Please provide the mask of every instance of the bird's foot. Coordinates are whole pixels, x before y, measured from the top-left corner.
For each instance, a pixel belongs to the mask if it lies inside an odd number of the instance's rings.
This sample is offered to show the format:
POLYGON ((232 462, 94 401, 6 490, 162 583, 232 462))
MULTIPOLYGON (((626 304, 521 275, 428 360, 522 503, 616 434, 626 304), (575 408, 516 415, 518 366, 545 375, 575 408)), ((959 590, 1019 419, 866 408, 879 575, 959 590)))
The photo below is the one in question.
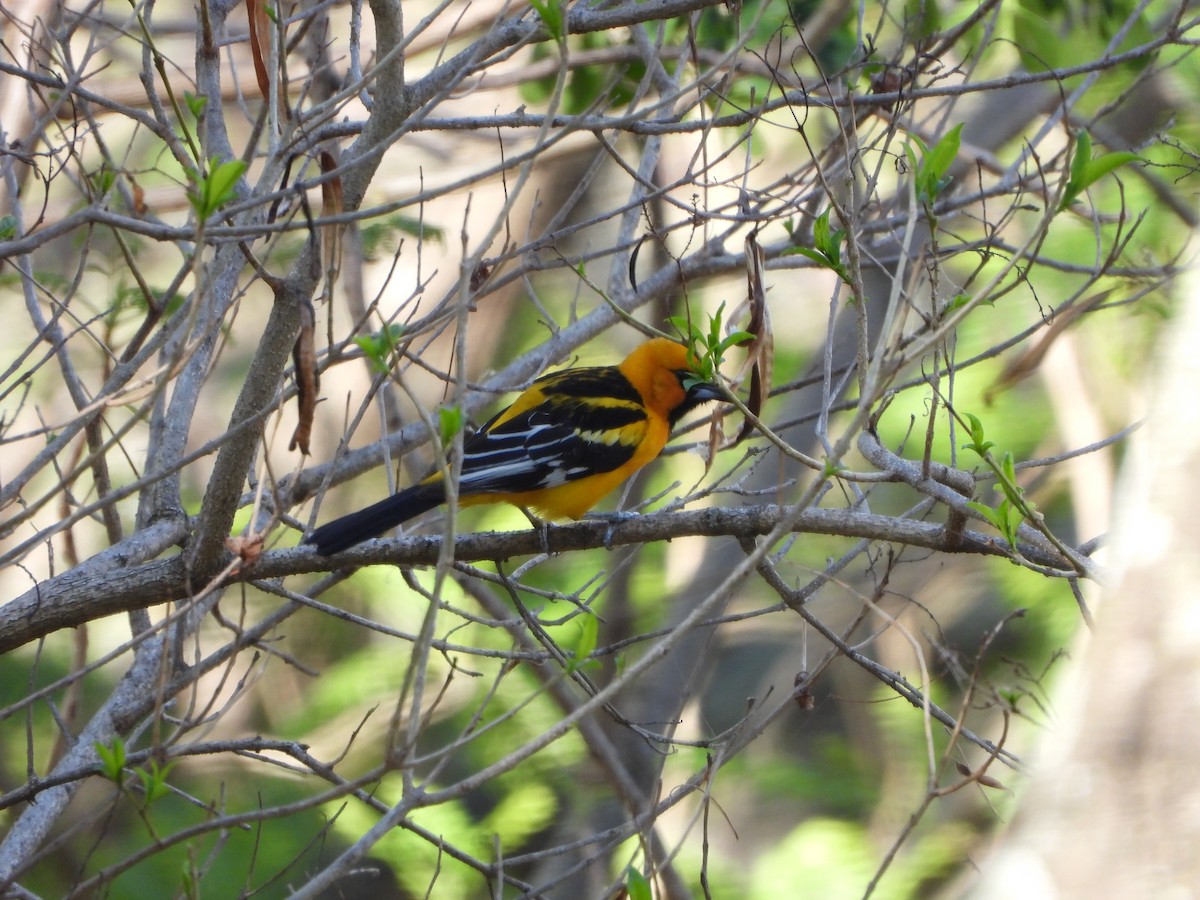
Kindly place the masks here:
POLYGON ((550 524, 547 520, 542 519, 529 509, 524 507, 519 507, 529 521, 535 531, 539 534, 542 553, 548 556, 551 554, 549 543, 549 532, 550 524))
POLYGON ((640 517, 638 512, 626 510, 620 511, 597 513, 589 513, 584 516, 586 520, 606 522, 608 526, 605 531, 603 546, 611 552, 615 527, 623 522, 640 517))

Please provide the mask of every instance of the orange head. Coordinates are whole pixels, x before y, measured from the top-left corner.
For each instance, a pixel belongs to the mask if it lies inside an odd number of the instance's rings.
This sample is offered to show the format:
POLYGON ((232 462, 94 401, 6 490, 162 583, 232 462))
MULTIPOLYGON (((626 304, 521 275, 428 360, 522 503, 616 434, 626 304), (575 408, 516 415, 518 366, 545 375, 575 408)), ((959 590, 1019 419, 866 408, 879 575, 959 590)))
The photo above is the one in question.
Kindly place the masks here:
POLYGON ((697 377, 697 373, 688 365, 688 346, 665 338, 655 338, 643 343, 633 350, 618 368, 640 393, 647 408, 673 424, 689 411, 701 403, 724 398, 724 393, 717 385, 700 382, 688 387, 684 385, 685 379, 697 377))

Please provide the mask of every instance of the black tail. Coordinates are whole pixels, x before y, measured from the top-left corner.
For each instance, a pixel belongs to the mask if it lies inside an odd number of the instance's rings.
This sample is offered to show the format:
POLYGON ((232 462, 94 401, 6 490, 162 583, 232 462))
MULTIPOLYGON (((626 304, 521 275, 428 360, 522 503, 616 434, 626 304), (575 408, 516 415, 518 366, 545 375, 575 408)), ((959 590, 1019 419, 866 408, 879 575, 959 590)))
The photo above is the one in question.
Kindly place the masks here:
POLYGON ((327 556, 342 551, 383 533, 393 527, 441 504, 446 499, 442 485, 435 483, 414 485, 370 506, 321 526, 304 539, 304 543, 314 545, 318 554, 327 556))

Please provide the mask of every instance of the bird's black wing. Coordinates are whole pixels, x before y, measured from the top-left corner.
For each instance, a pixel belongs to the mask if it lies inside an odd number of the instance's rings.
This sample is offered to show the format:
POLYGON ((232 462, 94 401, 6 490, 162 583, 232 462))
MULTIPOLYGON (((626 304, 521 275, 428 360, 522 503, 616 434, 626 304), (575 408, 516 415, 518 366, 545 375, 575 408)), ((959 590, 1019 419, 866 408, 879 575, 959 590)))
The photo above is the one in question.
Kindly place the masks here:
POLYGON ((460 493, 523 492, 542 489, 619 468, 631 459, 646 429, 647 415, 635 390, 611 368, 569 370, 537 380, 537 403, 519 408, 518 403, 496 416, 465 443, 460 493))

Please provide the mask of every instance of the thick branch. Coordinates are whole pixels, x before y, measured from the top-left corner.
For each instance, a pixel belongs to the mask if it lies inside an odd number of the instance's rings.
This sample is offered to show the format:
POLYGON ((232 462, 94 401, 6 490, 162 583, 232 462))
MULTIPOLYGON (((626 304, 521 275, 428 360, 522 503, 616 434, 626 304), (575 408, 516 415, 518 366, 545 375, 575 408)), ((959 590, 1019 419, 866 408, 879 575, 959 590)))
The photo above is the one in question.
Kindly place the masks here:
MULTIPOLYGON (((152 606, 189 596, 188 569, 179 556, 105 574, 101 579, 92 571, 80 578, 74 570, 47 581, 0 608, 0 654, 58 630, 108 615, 152 606)), ((616 521, 595 520, 520 532, 463 534, 456 541, 455 559, 464 562, 500 560, 548 551, 552 553, 628 545, 688 536, 729 537, 757 536, 768 533, 789 512, 785 506, 767 505, 737 509, 723 508, 650 514, 616 521)), ((982 554, 1017 560, 1004 540, 968 530, 951 534, 941 525, 844 510, 814 508, 800 513, 793 531, 877 540, 945 552, 982 554)), ((356 566, 375 564, 424 566, 436 564, 444 540, 437 534, 370 542, 332 558, 320 556, 306 547, 267 552, 254 567, 229 576, 227 584, 325 571, 333 560, 356 566)), ((1038 546, 1020 547, 1023 560, 1049 568, 1070 570, 1069 563, 1038 546)))

